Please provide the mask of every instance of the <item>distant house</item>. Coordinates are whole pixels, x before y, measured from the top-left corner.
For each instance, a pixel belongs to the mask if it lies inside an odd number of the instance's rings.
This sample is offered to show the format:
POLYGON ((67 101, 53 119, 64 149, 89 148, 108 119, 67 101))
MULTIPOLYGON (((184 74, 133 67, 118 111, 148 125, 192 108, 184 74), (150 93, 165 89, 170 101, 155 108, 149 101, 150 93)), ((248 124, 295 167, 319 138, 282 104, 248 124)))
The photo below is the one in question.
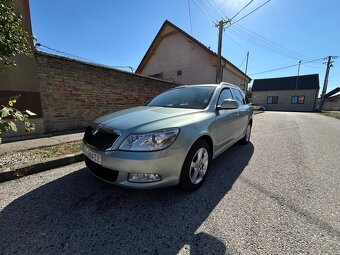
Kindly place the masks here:
MULTIPOLYGON (((136 73, 173 81, 182 84, 194 84, 215 83, 216 73, 217 54, 187 33, 170 22, 166 20, 163 24, 150 46, 138 67, 136 73)), ((222 56, 221 65, 223 70, 221 81, 225 81, 231 83, 244 89, 244 84, 248 84, 251 79, 243 72, 222 56)))
POLYGON ((333 90, 325 94, 324 101, 322 108, 322 110, 331 111, 340 111, 340 87, 338 87, 333 90))
POLYGON ((267 110, 290 111, 314 111, 316 106, 316 102, 319 91, 319 74, 312 74, 310 75, 306 75, 286 77, 263 79, 255 79, 252 88, 252 101, 257 104, 265 106, 267 110))

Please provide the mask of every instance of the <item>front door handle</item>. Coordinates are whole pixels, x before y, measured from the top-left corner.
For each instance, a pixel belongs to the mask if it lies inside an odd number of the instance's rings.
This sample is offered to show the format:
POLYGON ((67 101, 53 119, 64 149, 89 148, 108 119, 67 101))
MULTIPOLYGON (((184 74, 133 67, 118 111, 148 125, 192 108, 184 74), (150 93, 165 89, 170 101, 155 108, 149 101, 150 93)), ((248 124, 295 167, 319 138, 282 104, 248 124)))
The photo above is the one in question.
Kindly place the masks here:
POLYGON ((238 112, 234 114, 236 115, 234 116, 239 116, 241 114, 238 112))

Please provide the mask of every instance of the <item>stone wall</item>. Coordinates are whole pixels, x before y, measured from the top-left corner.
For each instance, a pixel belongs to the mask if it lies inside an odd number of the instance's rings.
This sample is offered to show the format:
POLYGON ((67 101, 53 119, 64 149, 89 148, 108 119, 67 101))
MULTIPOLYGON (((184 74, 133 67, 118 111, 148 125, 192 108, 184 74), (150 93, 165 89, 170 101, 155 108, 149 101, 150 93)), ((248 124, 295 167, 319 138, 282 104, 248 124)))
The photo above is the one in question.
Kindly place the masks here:
POLYGON ((85 127, 94 119, 105 114, 126 108, 141 105, 156 95, 178 85, 174 83, 118 70, 106 67, 39 52, 36 52, 36 62, 40 91, 41 103, 42 103, 45 132, 50 132, 80 128, 85 127))

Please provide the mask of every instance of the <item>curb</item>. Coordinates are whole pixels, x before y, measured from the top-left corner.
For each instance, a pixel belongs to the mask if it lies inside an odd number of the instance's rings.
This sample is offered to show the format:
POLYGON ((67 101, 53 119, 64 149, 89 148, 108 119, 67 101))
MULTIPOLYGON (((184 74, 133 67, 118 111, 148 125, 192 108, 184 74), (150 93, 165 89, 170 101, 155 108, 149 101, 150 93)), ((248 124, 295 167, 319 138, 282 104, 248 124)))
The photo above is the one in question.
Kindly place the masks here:
POLYGON ((21 166, 20 167, 11 169, 10 171, 0 172, 0 183, 16 179, 41 172, 60 167, 68 165, 74 163, 79 162, 84 160, 84 157, 82 152, 79 153, 66 155, 49 159, 33 164, 28 164, 21 166))

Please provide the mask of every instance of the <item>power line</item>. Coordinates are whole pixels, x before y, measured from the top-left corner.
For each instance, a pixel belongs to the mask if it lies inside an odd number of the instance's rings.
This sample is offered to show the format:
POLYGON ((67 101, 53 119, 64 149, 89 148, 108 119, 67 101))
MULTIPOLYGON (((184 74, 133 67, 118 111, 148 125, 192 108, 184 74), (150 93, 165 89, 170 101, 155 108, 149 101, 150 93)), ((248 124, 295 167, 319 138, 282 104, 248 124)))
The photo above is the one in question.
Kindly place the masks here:
POLYGON ((231 21, 237 16, 248 6, 254 1, 252 0, 250 1, 238 12, 229 20, 231 21))
POLYGON ((231 29, 230 29, 226 31, 242 39, 243 40, 255 45, 266 50, 267 50, 271 51, 279 55, 297 60, 306 60, 300 56, 297 56, 285 51, 281 49, 271 45, 266 42, 263 41, 258 38, 250 36, 237 30, 231 29))
POLYGON ((239 67, 240 69, 246 59, 247 57, 247 55, 246 55, 243 60, 241 64, 240 63, 239 67))
POLYGON ((130 69, 133 74, 135 68, 134 68, 130 66, 113 66, 109 65, 99 64, 91 60, 75 55, 52 48, 48 46, 44 45, 40 43, 36 43, 35 46, 41 48, 43 48, 43 51, 48 53, 53 54, 57 53, 61 56, 68 56, 73 59, 76 60, 81 60, 81 61, 100 66, 117 69, 130 69))
POLYGON ((315 69, 323 69, 323 67, 319 67, 307 65, 304 65, 305 67, 315 69))
POLYGON ((212 9, 207 8, 207 7, 203 1, 199 0, 192 0, 192 2, 202 10, 211 18, 214 20, 218 20, 219 19, 219 15, 218 15, 211 10, 212 9))
POLYGON ((190 4, 190 0, 186 1, 188 2, 188 10, 189 14, 190 26, 191 36, 192 34, 192 24, 191 11, 190 4))
POLYGON ((289 54, 297 56, 302 59, 310 59, 311 57, 301 54, 298 52, 291 50, 280 45, 267 39, 260 35, 238 24, 236 24, 236 27, 231 28, 239 31, 243 31, 241 32, 250 36, 250 37, 254 37, 273 47, 277 48, 288 53, 289 54))
POLYGON ((213 17, 212 18, 212 20, 216 20, 216 18, 211 16, 211 14, 205 9, 199 5, 196 1, 192 0, 192 3, 203 13, 209 18, 213 17))
POLYGON ((247 17, 262 7, 271 1, 272 0, 267 0, 267 1, 252 11, 244 16, 233 23, 230 25, 235 24, 243 19, 247 17))
MULTIPOLYGON (((256 73, 251 74, 249 74, 253 76, 254 75, 255 75, 271 72, 285 69, 297 66, 300 64, 293 64, 295 65, 291 65, 278 68, 264 71, 256 73)), ((318 59, 309 61, 301 62, 301 65, 305 65, 303 64, 314 62, 325 59, 326 58, 322 58, 318 59)))
POLYGON ((227 16, 217 7, 215 7, 214 1, 206 1, 206 2, 219 16, 223 19, 225 19, 223 18, 227 16))
POLYGON ((211 7, 209 4, 206 3, 209 1, 201 0, 196 0, 201 3, 202 7, 203 5, 205 9, 206 8, 213 16, 217 15, 215 16, 219 18, 217 19, 221 18, 219 13, 212 8, 211 7))
POLYGON ((243 50, 246 52, 248 52, 248 50, 247 50, 235 40, 230 36, 228 38, 243 50))

